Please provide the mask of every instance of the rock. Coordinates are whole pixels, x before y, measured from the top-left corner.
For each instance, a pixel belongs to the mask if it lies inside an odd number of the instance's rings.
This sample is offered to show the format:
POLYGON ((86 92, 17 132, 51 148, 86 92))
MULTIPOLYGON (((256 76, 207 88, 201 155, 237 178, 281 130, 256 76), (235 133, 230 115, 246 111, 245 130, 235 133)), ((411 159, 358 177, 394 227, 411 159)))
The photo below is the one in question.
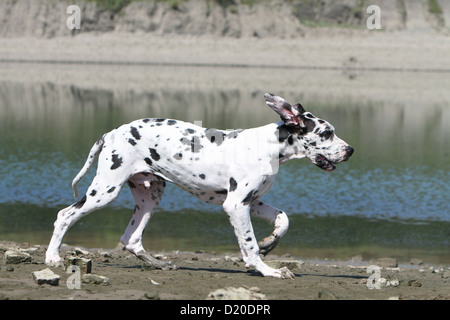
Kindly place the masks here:
POLYGON ((28 253, 20 251, 14 250, 9 250, 5 252, 4 256, 5 260, 5 264, 18 264, 27 262, 31 262, 31 255, 28 253))
POLYGON ((400 284, 399 280, 395 279, 391 279, 393 280, 389 280, 388 283, 389 286, 398 287, 400 284))
POLYGON ((93 274, 84 274, 82 277, 82 283, 91 284, 102 285, 106 286, 110 284, 109 280, 107 277, 93 274))
POLYGON ((421 287, 422 285, 420 281, 415 279, 411 280, 409 280, 407 284, 408 286, 417 287, 421 287))
POLYGON ((75 249, 75 254, 78 255, 88 255, 89 253, 89 251, 82 249, 78 247, 76 248, 75 249))
POLYGON ((372 264, 383 268, 394 268, 398 267, 398 260, 395 258, 380 258, 373 261, 372 260, 372 264))
POLYGON ((328 290, 325 289, 318 292, 318 299, 323 300, 336 300, 337 298, 333 293, 328 290))
POLYGON ((5 271, 11 272, 14 271, 14 267, 9 265, 7 266, 2 267, 2 270, 5 271))
POLYGON ((99 253, 102 257, 107 258, 111 258, 112 256, 112 254, 111 253, 106 251, 103 251, 99 253))
POLYGON ((420 259, 416 258, 412 258, 410 261, 410 264, 413 265, 423 265, 423 261, 420 259))
POLYGON ((376 282, 376 286, 377 285, 380 287, 387 287, 389 284, 388 280, 385 278, 380 277, 376 282))
POLYGON ((247 288, 241 287, 237 288, 233 287, 224 288, 218 289, 209 293, 206 299, 209 300, 266 300, 266 296, 262 293, 258 287, 247 288))
POLYGON ((224 261, 228 262, 232 262, 237 263, 242 261, 241 258, 237 257, 231 257, 227 255, 224 257, 224 261))
POLYGON ((441 276, 441 278, 446 279, 450 278, 450 271, 444 271, 441 276))
POLYGON ((68 256, 65 258, 65 262, 66 270, 69 266, 73 265, 78 266, 80 269, 81 274, 86 274, 91 273, 92 269, 92 260, 90 259, 82 258, 74 256, 68 256))
POLYGON ((157 291, 153 292, 145 292, 143 297, 141 297, 141 300, 160 300, 160 297, 157 291))
POLYGON ((45 284, 49 284, 53 286, 58 286, 59 284, 60 276, 54 273, 51 269, 47 268, 45 269, 40 271, 36 271, 31 273, 35 282, 40 285, 45 284))
POLYGON ((301 265, 305 264, 304 263, 303 261, 299 260, 270 260, 264 262, 269 266, 273 268, 278 269, 285 267, 286 267, 290 270, 300 269, 301 265))

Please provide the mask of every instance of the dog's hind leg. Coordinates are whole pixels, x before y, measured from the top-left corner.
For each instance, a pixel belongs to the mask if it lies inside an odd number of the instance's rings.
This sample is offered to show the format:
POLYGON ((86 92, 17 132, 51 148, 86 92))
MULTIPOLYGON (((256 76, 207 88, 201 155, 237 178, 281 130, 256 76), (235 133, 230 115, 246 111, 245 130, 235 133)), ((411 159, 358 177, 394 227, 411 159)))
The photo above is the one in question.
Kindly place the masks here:
POLYGON ((150 220, 153 214, 155 209, 161 200, 165 186, 165 181, 159 179, 152 175, 138 174, 129 179, 128 183, 135 200, 135 206, 134 213, 127 227, 120 240, 127 250, 131 252, 146 263, 149 267, 166 270, 169 269, 176 269, 176 266, 171 263, 173 262, 164 262, 156 259, 146 252, 142 244, 142 235, 147 224, 150 220))
POLYGON ((97 173, 85 195, 81 200, 66 208, 58 212, 57 219, 54 224, 54 231, 47 250, 46 255, 45 263, 51 266, 62 266, 62 260, 59 256, 59 252, 62 241, 65 234, 71 226, 81 218, 94 211, 103 207, 104 207, 117 198, 123 183, 109 184, 109 179, 102 176, 97 173))
POLYGON ((267 221, 273 225, 274 229, 271 235, 258 242, 261 254, 265 255, 275 248, 283 235, 286 233, 289 226, 289 221, 286 213, 263 202, 259 200, 256 200, 251 203, 250 214, 255 217, 259 217, 267 221))

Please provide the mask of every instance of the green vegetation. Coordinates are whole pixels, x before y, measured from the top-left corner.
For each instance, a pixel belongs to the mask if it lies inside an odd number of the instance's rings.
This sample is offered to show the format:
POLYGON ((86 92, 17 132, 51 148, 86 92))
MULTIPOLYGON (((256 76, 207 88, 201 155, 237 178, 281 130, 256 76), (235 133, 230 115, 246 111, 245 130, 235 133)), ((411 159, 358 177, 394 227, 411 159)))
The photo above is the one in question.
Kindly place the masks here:
POLYGON ((428 0, 428 11, 432 14, 442 14, 442 9, 439 4, 437 0, 428 0))
POLYGON ((84 0, 87 2, 95 3, 100 7, 105 9, 110 10, 116 13, 119 12, 125 7, 133 1, 131 0, 84 0))

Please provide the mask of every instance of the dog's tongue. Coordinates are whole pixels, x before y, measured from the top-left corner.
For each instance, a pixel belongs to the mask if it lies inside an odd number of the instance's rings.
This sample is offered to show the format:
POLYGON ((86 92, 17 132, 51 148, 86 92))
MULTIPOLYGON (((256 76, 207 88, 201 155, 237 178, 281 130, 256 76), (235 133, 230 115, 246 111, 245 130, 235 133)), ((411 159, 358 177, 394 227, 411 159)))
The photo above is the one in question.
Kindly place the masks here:
POLYGON ((330 172, 337 168, 335 167, 336 166, 327 159, 327 158, 322 155, 318 155, 315 160, 315 164, 320 168, 328 172, 330 172))

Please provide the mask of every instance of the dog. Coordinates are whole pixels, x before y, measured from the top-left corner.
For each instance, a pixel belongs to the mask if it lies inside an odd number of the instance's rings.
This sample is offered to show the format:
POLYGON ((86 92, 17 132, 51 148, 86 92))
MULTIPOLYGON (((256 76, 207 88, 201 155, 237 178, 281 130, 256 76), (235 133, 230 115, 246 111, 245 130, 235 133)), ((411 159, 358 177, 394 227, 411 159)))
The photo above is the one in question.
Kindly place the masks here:
POLYGON ((97 173, 82 199, 60 211, 54 224, 54 231, 46 253, 46 265, 57 266, 62 264, 59 252, 62 239, 69 228, 82 217, 111 203, 118 195, 123 185, 127 182, 135 201, 134 214, 120 240, 125 248, 152 267, 162 269, 177 269, 173 263, 157 260, 145 251, 142 244, 142 234, 162 197, 166 182, 171 182, 204 201, 223 206, 236 235, 243 259, 247 268, 252 267, 264 276, 280 278, 294 278, 294 274, 285 267, 278 269, 271 268, 262 261, 260 254, 265 255, 274 249, 288 228, 289 221, 286 213, 259 200, 271 187, 280 164, 292 159, 307 158, 321 169, 330 172, 336 168, 336 164, 349 159, 355 149, 336 136, 334 126, 306 111, 301 104, 292 105, 279 96, 265 93, 266 104, 280 116, 281 121, 256 128, 241 130, 222 130, 205 128, 178 120, 149 118, 134 121, 119 127, 105 134, 94 144, 84 165, 71 184, 77 199, 77 184, 98 159, 97 173), (271 235, 257 243, 250 219, 252 215, 263 218, 273 225, 274 229, 271 235))

